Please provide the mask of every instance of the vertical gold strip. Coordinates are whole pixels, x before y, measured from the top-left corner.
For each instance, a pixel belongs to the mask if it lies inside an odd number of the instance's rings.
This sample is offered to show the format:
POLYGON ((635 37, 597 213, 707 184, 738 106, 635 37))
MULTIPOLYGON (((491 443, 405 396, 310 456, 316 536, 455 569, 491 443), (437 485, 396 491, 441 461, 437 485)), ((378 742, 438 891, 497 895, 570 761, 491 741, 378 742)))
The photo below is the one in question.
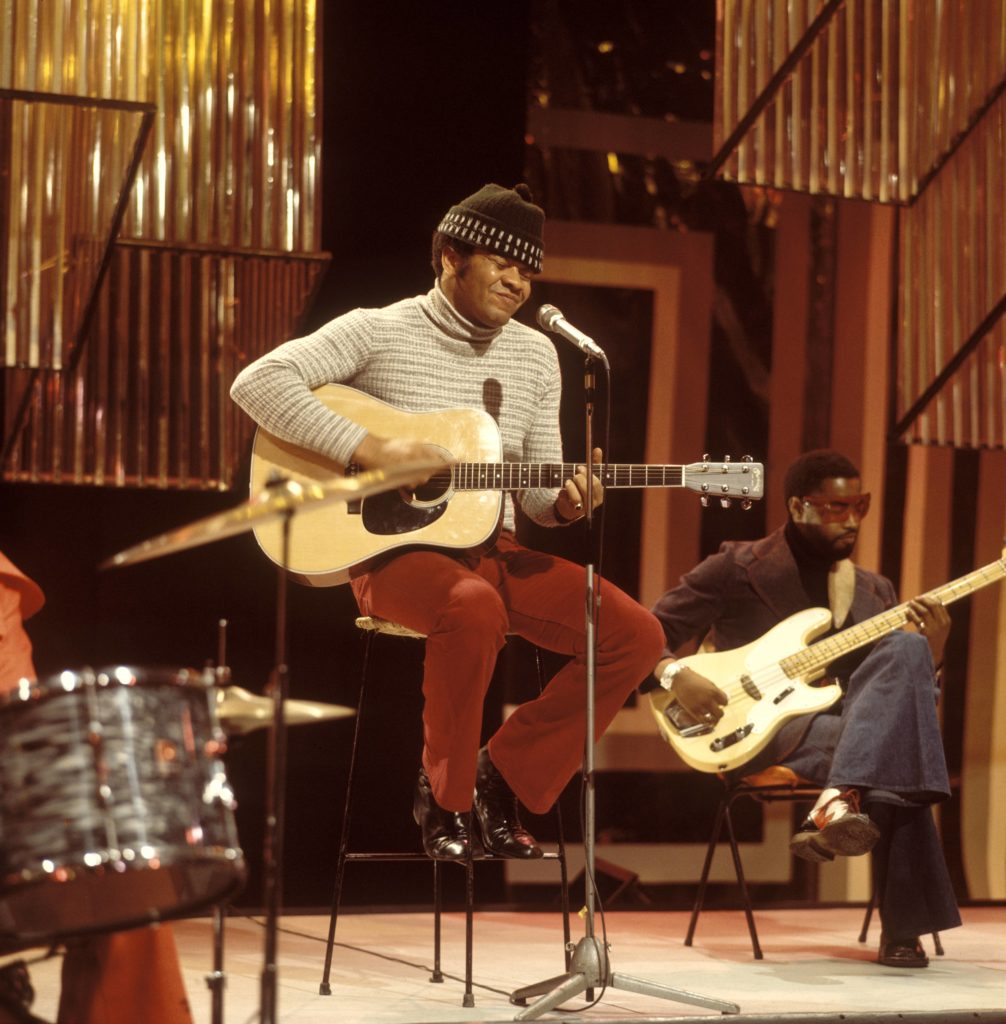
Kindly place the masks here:
MULTIPOLYGON (((806 56, 798 67, 792 79, 790 123, 788 134, 792 141, 793 154, 790 181, 794 189, 807 190, 807 152, 806 141, 807 127, 805 123, 805 95, 809 64, 806 56)), ((797 40, 801 37, 804 26, 799 4, 789 4, 787 52, 796 45, 797 40)))
POLYGON ((822 92, 823 63, 821 45, 812 46, 809 57, 810 91, 808 115, 809 121, 809 138, 808 155, 809 169, 806 187, 815 194, 821 190, 821 158, 823 143, 821 128, 821 105, 823 101, 822 92))
MULTIPOLYGON (((823 154, 824 172, 827 192, 832 195, 842 194, 839 183, 839 160, 838 129, 840 102, 839 93, 840 83, 839 50, 840 30, 833 20, 825 29, 825 37, 821 42, 824 53, 823 61, 825 81, 825 107, 823 112, 825 121, 825 149, 823 154)), ((844 9, 837 16, 841 21, 844 9)))
POLYGON ((891 171, 890 172, 892 120, 891 107, 891 62, 890 58, 892 33, 891 26, 891 6, 885 3, 881 7, 881 15, 880 38, 881 42, 880 73, 880 156, 878 197, 881 202, 889 202, 891 171))
MULTIPOLYGON (((738 120, 749 109, 752 99, 750 86, 753 78, 757 82, 757 55, 752 45, 752 29, 753 5, 741 4, 738 28, 738 37, 739 43, 737 55, 738 72, 737 87, 737 110, 738 120)), ((747 137, 741 139, 736 149, 736 171, 737 181, 748 181, 748 160, 750 145, 747 137)))
MULTIPOLYGON (((756 0, 754 7, 754 21, 752 27, 753 38, 752 47, 755 61, 756 73, 753 85, 752 96, 757 97, 768 82, 774 70, 769 46, 770 34, 770 24, 768 12, 769 0, 756 0)), ((752 169, 755 181, 762 182, 766 181, 766 113, 757 118, 752 131, 748 133, 752 150, 752 169)))

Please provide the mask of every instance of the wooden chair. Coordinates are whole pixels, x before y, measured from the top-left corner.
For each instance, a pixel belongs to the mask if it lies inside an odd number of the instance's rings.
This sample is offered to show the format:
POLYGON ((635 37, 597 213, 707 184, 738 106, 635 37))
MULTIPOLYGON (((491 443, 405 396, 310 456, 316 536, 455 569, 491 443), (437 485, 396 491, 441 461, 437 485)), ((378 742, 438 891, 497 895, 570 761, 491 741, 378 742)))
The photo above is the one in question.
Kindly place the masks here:
MULTIPOLYGON (((323 976, 319 991, 324 995, 331 995, 330 976, 336 928, 341 901, 346 863, 351 862, 393 862, 430 860, 424 852, 395 852, 350 850, 351 818, 354 800, 354 780, 360 743, 372 643, 380 635, 400 637, 425 641, 425 636, 388 620, 365 616, 356 619, 356 624, 365 634, 365 648, 349 768, 341 839, 338 856, 323 976)), ((461 863, 466 875, 465 886, 466 937, 465 944, 465 989, 462 1002, 464 1007, 474 1007, 472 984, 474 884, 474 864, 481 861, 502 859, 489 852, 461 863)), ((568 880, 561 812, 558 803, 555 810, 558 841, 556 852, 546 852, 543 859, 557 861, 560 870, 561 904, 563 919, 563 946, 566 969, 570 967, 570 934, 568 880)), ((434 963, 431 982, 444 982, 441 966, 442 862, 433 859, 434 963)), ((541 651, 535 647, 539 692, 544 685, 541 651)), ((469 834, 476 823, 469 812, 469 834)))

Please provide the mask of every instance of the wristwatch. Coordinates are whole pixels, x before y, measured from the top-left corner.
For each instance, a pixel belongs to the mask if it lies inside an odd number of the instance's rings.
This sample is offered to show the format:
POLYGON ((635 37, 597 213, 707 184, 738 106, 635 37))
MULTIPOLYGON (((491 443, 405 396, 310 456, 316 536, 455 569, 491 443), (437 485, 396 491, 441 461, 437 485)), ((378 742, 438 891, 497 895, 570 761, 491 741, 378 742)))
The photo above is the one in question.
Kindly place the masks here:
POLYGON ((663 669, 660 679, 660 686, 666 690, 671 691, 675 677, 682 671, 688 667, 686 664, 680 661, 673 661, 663 669))

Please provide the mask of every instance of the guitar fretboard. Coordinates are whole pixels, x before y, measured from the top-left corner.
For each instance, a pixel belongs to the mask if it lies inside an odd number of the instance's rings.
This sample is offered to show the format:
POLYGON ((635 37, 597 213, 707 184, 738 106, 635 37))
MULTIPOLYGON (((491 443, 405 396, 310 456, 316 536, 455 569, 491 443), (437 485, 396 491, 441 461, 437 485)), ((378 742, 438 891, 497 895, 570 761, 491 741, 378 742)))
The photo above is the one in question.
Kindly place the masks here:
MULTIPOLYGON (((433 476, 431 481, 441 484, 451 481, 456 490, 482 490, 491 489, 514 490, 561 487, 565 481, 574 476, 578 463, 467 463, 463 462, 433 476)), ((675 465, 605 464, 595 467, 595 473, 606 488, 684 487, 684 466, 675 465)))
MULTIPOLYGON (((838 657, 873 642, 908 623, 907 610, 910 604, 906 602, 812 645, 780 661, 779 665, 788 677, 813 679, 838 657)), ((1006 577, 1006 557, 974 571, 927 594, 947 605, 1006 577)))

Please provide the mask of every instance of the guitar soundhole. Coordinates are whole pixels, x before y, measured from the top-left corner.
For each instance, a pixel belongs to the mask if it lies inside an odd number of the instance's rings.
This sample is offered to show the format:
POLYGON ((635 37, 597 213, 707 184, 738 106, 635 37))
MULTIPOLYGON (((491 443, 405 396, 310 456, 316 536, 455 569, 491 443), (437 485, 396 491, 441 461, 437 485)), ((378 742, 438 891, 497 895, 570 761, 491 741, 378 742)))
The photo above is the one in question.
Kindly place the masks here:
MULTIPOLYGON (((377 535, 400 535, 420 530, 434 522, 446 512, 452 492, 452 476, 450 468, 446 467, 435 473, 429 480, 412 490, 403 488, 383 493, 363 500, 361 514, 364 527, 369 533, 377 535)), ((445 460, 451 460, 451 455, 446 449, 430 445, 442 454, 445 460)))

